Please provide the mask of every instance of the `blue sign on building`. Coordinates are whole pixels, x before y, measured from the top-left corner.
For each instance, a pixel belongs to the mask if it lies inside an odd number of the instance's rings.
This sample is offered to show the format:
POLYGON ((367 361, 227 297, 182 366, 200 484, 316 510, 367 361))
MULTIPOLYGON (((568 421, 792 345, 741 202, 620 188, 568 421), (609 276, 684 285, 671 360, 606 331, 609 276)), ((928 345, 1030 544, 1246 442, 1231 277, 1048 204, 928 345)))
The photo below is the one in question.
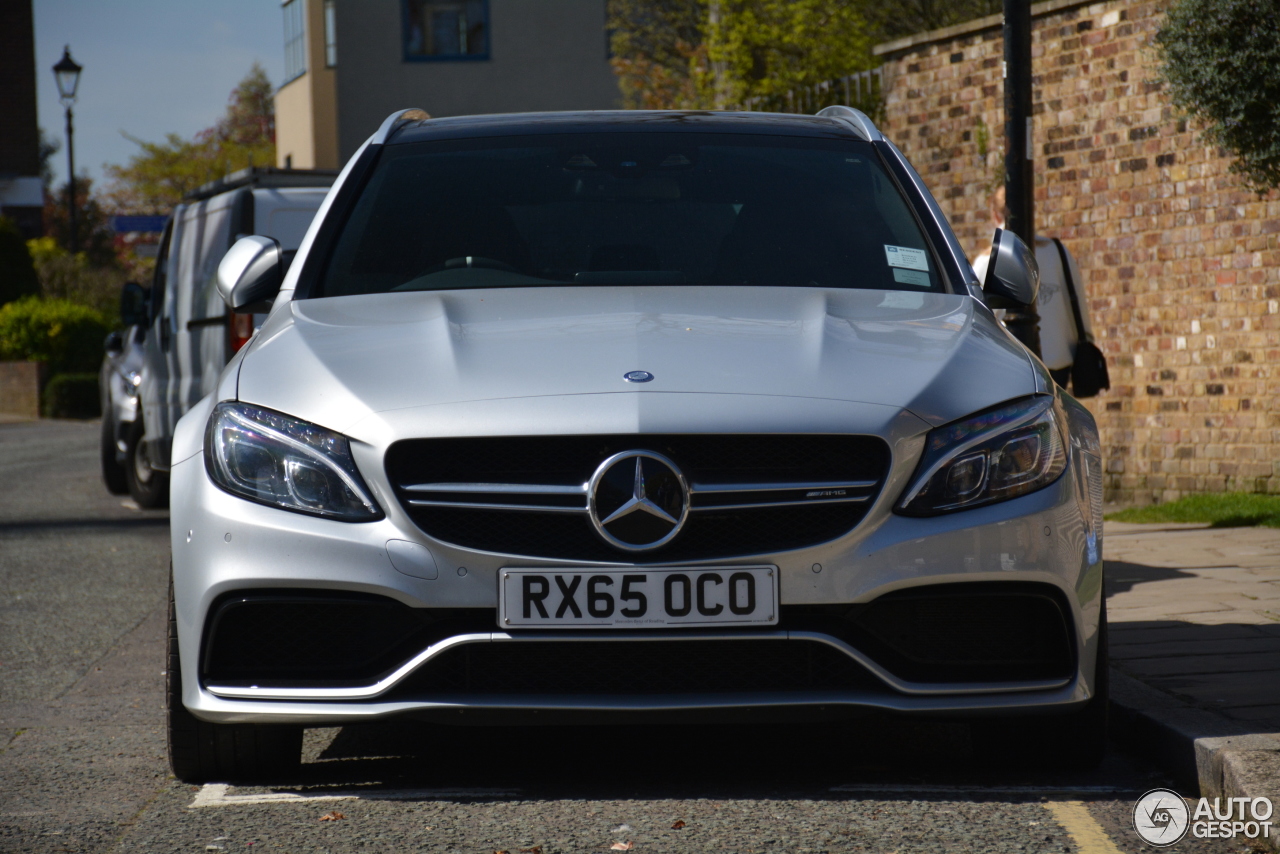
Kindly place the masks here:
POLYGON ((119 215, 110 217, 110 226, 113 232, 118 234, 135 232, 150 233, 158 233, 163 231, 167 217, 163 215, 119 215))

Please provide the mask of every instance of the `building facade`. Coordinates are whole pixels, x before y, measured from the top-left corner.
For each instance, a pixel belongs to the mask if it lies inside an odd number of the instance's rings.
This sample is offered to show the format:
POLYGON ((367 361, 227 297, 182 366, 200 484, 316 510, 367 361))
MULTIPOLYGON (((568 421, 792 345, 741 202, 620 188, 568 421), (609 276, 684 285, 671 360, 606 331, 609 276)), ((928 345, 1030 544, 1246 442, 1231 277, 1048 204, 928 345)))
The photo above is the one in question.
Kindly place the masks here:
POLYGON ((9 0, 0 4, 0 114, 3 118, 0 122, 0 215, 13 219, 27 239, 43 235, 43 182, 40 175, 40 140, 37 114, 34 30, 31 0, 9 0))
POLYGON ((420 107, 433 116, 552 110, 607 109, 616 107, 621 96, 609 62, 604 0, 290 0, 284 2, 286 81, 276 95, 278 165, 299 168, 337 168, 397 109, 420 107))
MULTIPOLYGON (((1191 491, 1280 491, 1280 193, 1259 196, 1244 189, 1225 153, 1201 142, 1197 130, 1173 109, 1160 81, 1154 42, 1167 0, 1111 0, 1088 3, 1054 0, 1033 5, 1034 124, 1037 233, 1062 238, 1082 268, 1095 333, 1108 358, 1113 388, 1086 402, 1099 420, 1107 463, 1106 487, 1110 500, 1141 503, 1175 499, 1191 491)), ((971 254, 981 250, 991 236, 988 196, 1003 178, 1002 44, 999 15, 878 46, 885 60, 886 132, 916 164, 971 254)))

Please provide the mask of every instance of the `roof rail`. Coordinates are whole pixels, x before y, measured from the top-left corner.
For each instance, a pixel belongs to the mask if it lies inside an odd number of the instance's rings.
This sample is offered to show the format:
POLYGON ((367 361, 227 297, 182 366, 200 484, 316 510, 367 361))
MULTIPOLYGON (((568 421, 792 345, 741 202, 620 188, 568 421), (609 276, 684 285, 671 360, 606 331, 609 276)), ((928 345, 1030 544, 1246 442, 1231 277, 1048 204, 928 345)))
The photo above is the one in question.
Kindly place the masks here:
POLYGON ((309 187, 329 187, 339 174, 337 170, 287 169, 271 167, 249 167, 229 174, 222 178, 205 184, 184 196, 184 201, 200 201, 227 191, 248 187, 258 188, 309 187))
POLYGON ((820 110, 816 115, 820 117, 838 118, 845 119, 849 124, 853 125, 854 129, 868 141, 879 139, 883 136, 869 117, 861 111, 847 106, 839 105, 833 105, 820 110))
POLYGON ((431 118, 427 112, 419 108, 411 108, 392 113, 383 123, 370 140, 370 144, 376 145, 385 143, 403 126, 410 123, 427 120, 431 118))

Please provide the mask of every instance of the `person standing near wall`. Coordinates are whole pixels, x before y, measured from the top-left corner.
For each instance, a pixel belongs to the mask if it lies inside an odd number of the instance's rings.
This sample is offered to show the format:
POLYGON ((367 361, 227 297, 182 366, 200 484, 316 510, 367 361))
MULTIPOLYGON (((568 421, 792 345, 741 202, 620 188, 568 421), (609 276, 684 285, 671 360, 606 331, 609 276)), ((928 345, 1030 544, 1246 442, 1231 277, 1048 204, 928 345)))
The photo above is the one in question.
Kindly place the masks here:
MULTIPOLYGON (((1056 382, 1065 389, 1070 381, 1075 397, 1095 396, 1100 389, 1109 387, 1105 361, 1094 343, 1080 271, 1074 259, 1061 241, 1036 234, 1035 256, 1040 270, 1040 289, 1037 303, 1040 321, 1041 358, 1056 382), (1083 338, 1085 347, 1079 346, 1083 338)), ((1005 188, 1000 186, 992 195, 989 204, 994 229, 1005 226, 1005 188)), ((972 262, 980 282, 985 281, 991 250, 989 245, 972 262)))

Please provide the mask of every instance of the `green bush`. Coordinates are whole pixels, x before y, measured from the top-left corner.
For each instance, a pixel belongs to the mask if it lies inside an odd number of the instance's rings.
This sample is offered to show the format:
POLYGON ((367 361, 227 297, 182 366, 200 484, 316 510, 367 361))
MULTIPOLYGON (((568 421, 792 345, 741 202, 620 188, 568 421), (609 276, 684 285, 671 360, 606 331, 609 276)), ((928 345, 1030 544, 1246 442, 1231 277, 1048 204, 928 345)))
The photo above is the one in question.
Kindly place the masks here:
POLYGON ((89 373, 70 373, 54 376, 45 387, 42 402, 42 415, 47 418, 94 418, 101 415, 98 374, 89 373))
POLYGON ((16 225, 10 218, 0 217, 0 306, 25 296, 39 294, 40 286, 30 253, 23 237, 16 225))
POLYGON ((1227 149, 1235 158, 1231 171, 1241 174, 1249 186, 1261 193, 1280 185, 1280 40, 1276 35, 1276 5, 1274 0, 1174 0, 1156 39, 1163 66, 1162 73, 1174 105, 1204 124, 1204 141, 1227 149))
POLYGON ((84 252, 73 255, 58 245, 51 236, 28 241, 27 246, 39 283, 39 294, 47 299, 63 299, 93 308, 114 321, 119 315, 120 295, 123 283, 131 277, 145 280, 145 273, 134 274, 119 265, 93 266, 84 252))
POLYGON ((26 297, 0 307, 0 359, 42 361, 47 363, 47 375, 94 372, 99 368, 103 355, 103 341, 112 326, 100 311, 65 300, 26 297))

